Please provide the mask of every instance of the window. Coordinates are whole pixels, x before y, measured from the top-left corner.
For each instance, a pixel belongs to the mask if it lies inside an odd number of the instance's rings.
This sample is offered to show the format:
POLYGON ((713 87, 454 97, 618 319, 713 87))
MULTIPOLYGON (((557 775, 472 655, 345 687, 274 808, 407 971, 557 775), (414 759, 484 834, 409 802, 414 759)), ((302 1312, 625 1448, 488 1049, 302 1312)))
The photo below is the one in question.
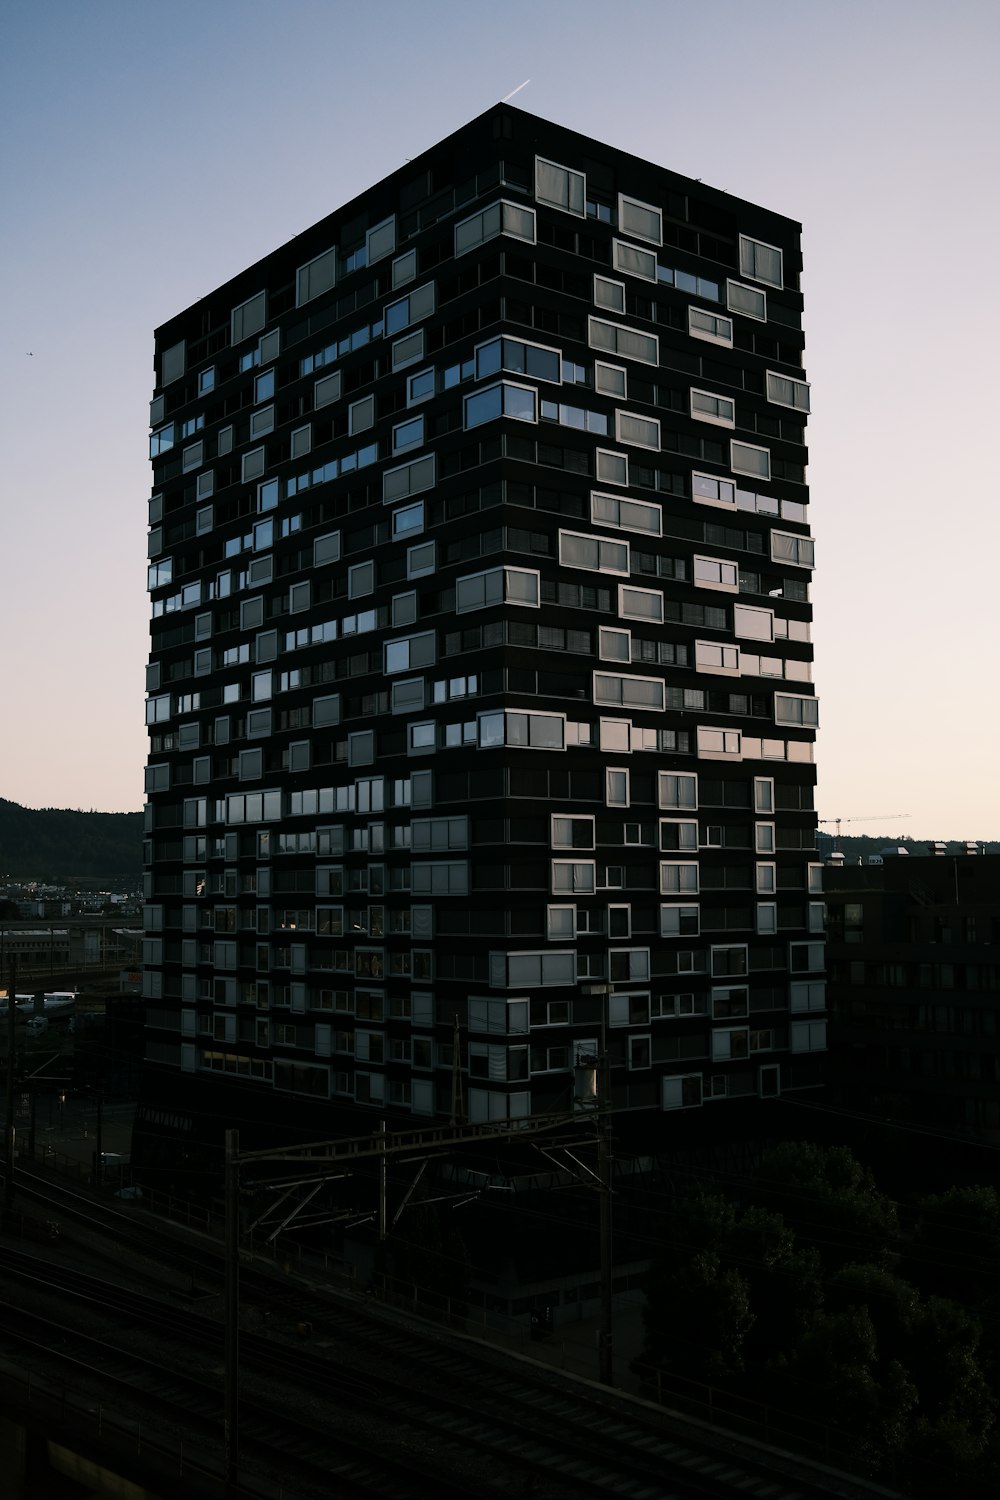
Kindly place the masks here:
POLYGON ((622 283, 595 273, 593 285, 593 297, 595 305, 608 311, 624 315, 626 310, 625 299, 625 287, 622 283))
POLYGON ((243 482, 247 483, 263 474, 265 466, 265 447, 259 447, 243 454, 241 462, 241 477, 243 482))
POLYGON ((699 758, 713 760, 733 758, 742 759, 741 733, 737 731, 699 726, 697 730, 697 753, 699 758))
POLYGON ((692 473, 692 498, 699 502, 729 508, 736 508, 736 484, 731 480, 716 478, 708 475, 692 473))
POLYGON ((598 659, 627 663, 631 663, 631 632, 628 630, 601 626, 598 630, 598 659))
POLYGON ((317 409, 341 400, 342 376, 339 370, 316 381, 314 387, 314 408, 317 409))
POLYGON ((793 981, 789 987, 789 1008, 793 1012, 821 1011, 826 1009, 826 987, 824 981, 793 981))
POLYGON ((731 312, 738 313, 758 321, 767 322, 766 295, 757 289, 729 280, 727 284, 727 309, 731 312))
POLYGON ((613 242, 613 265, 615 270, 632 275, 653 283, 657 283, 657 259, 653 252, 645 250, 616 238, 613 242))
POLYGON ((618 216, 619 228, 621 232, 657 245, 662 245, 662 216, 660 210, 654 206, 620 193, 618 200, 618 216))
POLYGON ((735 426, 735 405, 734 401, 697 389, 690 389, 690 412, 692 419, 704 421, 731 428, 735 426))
POLYGON ((815 565, 815 544, 811 538, 775 531, 771 532, 771 561, 788 563, 797 566, 812 569, 815 565))
POLYGON ((629 772, 627 768, 610 768, 606 768, 606 804, 610 807, 623 807, 627 808, 630 804, 630 795, 629 772))
POLYGON ((767 642, 774 642, 774 616, 771 610, 755 608, 737 604, 734 608, 733 634, 738 637, 767 642))
POLYGON ((597 449, 595 456, 595 470, 597 479, 601 482, 623 485, 628 485, 628 456, 607 450, 597 449))
POLYGON ((695 664, 696 670, 715 674, 740 675, 740 647, 719 645, 713 642, 695 641, 695 664))
POLYGON ((700 909, 699 905, 679 904, 666 904, 660 906, 660 935, 665 938, 674 938, 696 936, 700 934, 700 909))
POLYGON ((300 306, 334 287, 336 278, 336 248, 331 248, 305 265, 299 268, 296 274, 296 306, 300 306))
POLYGON ((826 1050, 826 1020, 792 1022, 790 1026, 790 1049, 793 1053, 826 1050))
POLYGON ((593 702, 601 706, 622 706, 627 708, 663 710, 665 701, 664 684, 661 679, 628 676, 601 672, 593 672, 593 702))
POLYGON ((547 905, 547 935, 550 941, 568 941, 575 940, 577 934, 576 921, 576 905, 547 905))
POLYGON ((565 849, 595 849, 595 819, 593 815, 552 815, 550 822, 552 848, 565 849))
POLYGON ((402 338, 397 340, 392 344, 391 355, 393 371, 398 371, 423 360, 425 356, 424 330, 420 329, 402 338))
POLYGON ((586 180, 583 174, 536 156, 535 161, 535 197, 538 202, 580 217, 586 217, 586 180))
POLYGON ((566 719, 563 715, 508 710, 504 712, 491 712, 478 715, 478 748, 485 749, 502 745, 553 750, 565 750, 566 719))
POLYGON ((662 1078, 662 1108, 665 1110, 701 1107, 703 1101, 702 1086, 702 1074, 686 1074, 662 1078))
POLYGON ((504 381, 479 391, 465 398, 464 407, 464 425, 467 430, 504 416, 527 422, 537 422, 537 393, 534 389, 504 381))
POLYGON ((604 572, 628 575, 630 571, 629 544, 588 535, 560 530, 559 535, 559 561, 564 566, 604 572))
POLYGON ((635 329, 596 318, 591 316, 588 320, 588 340, 590 347, 617 355, 634 361, 651 365, 659 365, 659 348, 657 336, 642 333, 635 329))
POLYGON ((425 442, 424 419, 421 415, 394 426, 392 430, 392 454, 400 453, 417 446, 421 446, 425 442))
POLYGON ((411 867, 411 889, 414 894, 457 895, 467 895, 469 890, 469 868, 467 860, 435 860, 431 861, 414 861, 411 867))
POLYGON ((348 567, 348 598, 353 599, 365 596, 374 592, 375 584, 375 565, 373 561, 369 561, 348 567))
MULTIPOLYGON (((436 471, 435 456, 431 454, 386 471, 383 476, 383 504, 390 504, 414 494, 418 494, 433 487, 436 481, 436 471)), ((423 520, 421 511, 420 525, 423 520)))
POLYGON ((730 318, 690 305, 688 309, 688 331, 692 337, 727 347, 733 347, 733 324, 730 318))
POLYGON ((419 322, 434 313, 436 306, 436 287, 434 282, 428 282, 403 298, 386 306, 383 322, 385 336, 389 339, 412 324, 419 322))
POLYGON ((718 1028, 712 1030, 712 1048, 711 1055, 714 1061, 748 1058, 750 1051, 749 1029, 745 1028, 718 1028))
POLYGON ((397 257, 392 263, 392 277, 391 282, 393 290, 415 279, 417 272, 416 250, 412 249, 397 257))
POLYGON ((432 366, 407 377, 407 405, 411 406, 428 399, 436 393, 436 371, 432 366))
POLYGON ((644 417, 634 413, 616 410, 615 414, 616 432, 616 440, 623 443, 656 451, 660 451, 660 424, 658 420, 644 417))
POLYGON ((770 481, 771 474, 769 449, 732 440, 730 444, 730 467, 735 473, 747 475, 770 481))
POLYGON ((596 865, 594 860, 584 861, 553 860, 551 864, 551 886, 553 894, 593 895, 596 891, 596 865))
POLYGON ((740 274, 751 279, 779 289, 783 287, 783 262, 782 251, 776 247, 740 234, 739 244, 740 274))
POLYGON ((623 368, 600 361, 596 361, 594 368, 594 380, 595 388, 599 393, 607 395, 615 399, 627 399, 627 371, 623 368))
POLYGON ((591 521, 595 523, 655 536, 660 536, 662 528, 662 511, 657 505, 591 492, 591 521))
POLYGON ((767 399, 773 403, 806 413, 810 412, 810 388, 808 383, 768 371, 766 377, 767 399))
POLYGON ((508 201, 502 200, 455 224, 454 233, 454 253, 457 257, 502 234, 516 238, 534 245, 536 241, 535 212, 508 201))
POLYGON ((776 723, 816 727, 818 723, 818 700, 810 697, 801 697, 776 693, 774 701, 776 723))
POLYGON ((385 643, 385 671, 387 675, 402 671, 433 665, 436 659, 436 632, 427 632, 403 638, 385 643))
POLYGON ((777 889, 776 865, 772 863, 757 863, 755 869, 755 887, 757 892, 761 894, 775 894, 777 889))
POLYGON ((516 568, 497 568, 456 579, 455 613, 469 612, 504 602, 525 604, 538 607, 540 600, 539 575, 536 571, 516 568))
POLYGON ((697 776, 693 774, 682 774, 660 771, 658 775, 658 805, 660 809, 696 810, 698 806, 697 776))
POLYGON ((231 315, 231 344, 235 345, 263 329, 266 319, 266 292, 262 291, 232 310, 231 315))
POLYGON ((694 862, 673 862, 661 861, 659 868, 659 881, 661 894, 697 894, 699 890, 699 866, 694 862))
POLYGON ((367 264, 371 265, 393 253, 396 247, 396 229, 395 214, 369 229, 366 234, 367 264))
POLYGON ((693 559, 693 580, 696 586, 736 593, 739 589, 739 571, 737 565, 722 559, 696 555, 693 559))
POLYGON ((789 972, 794 973, 810 973, 823 972, 825 968, 825 944, 821 942, 791 942, 789 946, 789 972))
POLYGON ((435 541, 428 541, 409 547, 406 554, 407 564, 407 579, 412 580, 420 577, 429 576, 436 572, 437 564, 437 545, 435 541))
POLYGON ((624 585, 619 587, 619 616, 623 618, 656 623, 663 623, 664 615, 664 602, 662 593, 656 590, 648 590, 624 585))
POLYGON ((404 507, 392 514, 392 531, 394 539, 420 532, 424 529, 424 509, 423 502, 419 501, 412 505, 404 507))

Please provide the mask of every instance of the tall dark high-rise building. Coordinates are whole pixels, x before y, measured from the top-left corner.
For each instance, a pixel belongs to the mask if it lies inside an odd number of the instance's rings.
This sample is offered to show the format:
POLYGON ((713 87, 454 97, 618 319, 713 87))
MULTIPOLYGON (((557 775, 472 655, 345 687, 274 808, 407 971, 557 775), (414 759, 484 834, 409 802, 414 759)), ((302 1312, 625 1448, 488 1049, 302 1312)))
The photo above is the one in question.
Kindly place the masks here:
POLYGON ((793 221, 500 104, 159 328, 151 419, 149 755, 145 984, 151 1088, 190 1101, 229 1080, 252 1114, 319 1120, 338 1103, 356 1118, 509 1120, 569 1105, 606 1026, 614 1104, 622 1112, 728 1111, 735 1126, 741 1102, 817 1085, 825 1046, 821 869, 815 850, 810 574, 799 230, 793 221))

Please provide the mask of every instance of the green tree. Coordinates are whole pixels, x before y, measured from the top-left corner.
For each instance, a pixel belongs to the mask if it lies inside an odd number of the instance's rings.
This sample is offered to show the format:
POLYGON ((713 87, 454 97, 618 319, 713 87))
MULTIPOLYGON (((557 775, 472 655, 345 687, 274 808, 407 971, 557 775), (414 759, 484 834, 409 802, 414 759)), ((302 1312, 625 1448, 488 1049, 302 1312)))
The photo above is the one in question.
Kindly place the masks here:
POLYGON ((805 1245, 816 1248, 827 1271, 854 1261, 886 1264, 899 1229, 895 1205, 878 1191, 873 1177, 845 1146, 823 1147, 809 1143, 787 1142, 772 1149, 765 1156, 753 1180, 752 1193, 755 1203, 781 1214, 805 1245))
POLYGON ((942 1194, 928 1195, 920 1200, 906 1259, 907 1274, 928 1292, 947 1296, 959 1282, 965 1299, 977 1302, 1000 1292, 1000 1192, 990 1186, 953 1187, 942 1194))

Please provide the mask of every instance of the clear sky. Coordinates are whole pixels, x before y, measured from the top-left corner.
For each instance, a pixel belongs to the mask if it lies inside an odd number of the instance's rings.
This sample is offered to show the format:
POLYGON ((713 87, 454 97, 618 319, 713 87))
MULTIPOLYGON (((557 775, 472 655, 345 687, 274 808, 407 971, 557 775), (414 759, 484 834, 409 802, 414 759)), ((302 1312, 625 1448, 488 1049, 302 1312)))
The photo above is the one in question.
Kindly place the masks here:
POLYGON ((531 78, 517 105, 798 219, 804 224, 807 371, 813 390, 809 475, 819 566, 814 586, 820 815, 878 819, 844 832, 999 838, 998 517, 996 438, 1000 220, 1000 4, 991 0, 712 0, 370 0, 363 6, 338 0, 5 0, 0 19, 0 409, 4 457, 0 483, 0 796, 29 805, 129 810, 142 805, 143 675, 149 629, 144 565, 153 328, 531 78))

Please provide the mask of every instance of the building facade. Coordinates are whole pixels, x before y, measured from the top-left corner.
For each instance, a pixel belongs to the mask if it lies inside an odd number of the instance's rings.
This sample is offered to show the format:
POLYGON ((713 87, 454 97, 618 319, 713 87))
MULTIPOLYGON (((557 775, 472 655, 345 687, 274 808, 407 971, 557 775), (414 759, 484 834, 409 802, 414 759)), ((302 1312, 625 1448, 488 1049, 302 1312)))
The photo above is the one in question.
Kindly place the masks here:
POLYGON ((882 1120, 917 1124, 931 1132, 995 1146, 1000 1143, 1000 1027, 997 1020, 1000 991, 1000 856, 979 856, 975 845, 966 856, 946 855, 942 844, 935 855, 888 858, 876 865, 828 867, 824 871, 829 927, 831 1023, 830 1089, 837 1105, 882 1120))
POLYGON ((151 424, 149 732, 145 984, 152 1075, 202 1088, 224 1078, 251 1097, 340 1105, 364 1118, 505 1120, 573 1106, 585 1060, 607 1043, 615 1107, 660 1116, 817 1086, 825 1047, 821 868, 815 850, 810 572, 799 228, 791 221, 506 106, 496 107, 158 329, 151 424))

